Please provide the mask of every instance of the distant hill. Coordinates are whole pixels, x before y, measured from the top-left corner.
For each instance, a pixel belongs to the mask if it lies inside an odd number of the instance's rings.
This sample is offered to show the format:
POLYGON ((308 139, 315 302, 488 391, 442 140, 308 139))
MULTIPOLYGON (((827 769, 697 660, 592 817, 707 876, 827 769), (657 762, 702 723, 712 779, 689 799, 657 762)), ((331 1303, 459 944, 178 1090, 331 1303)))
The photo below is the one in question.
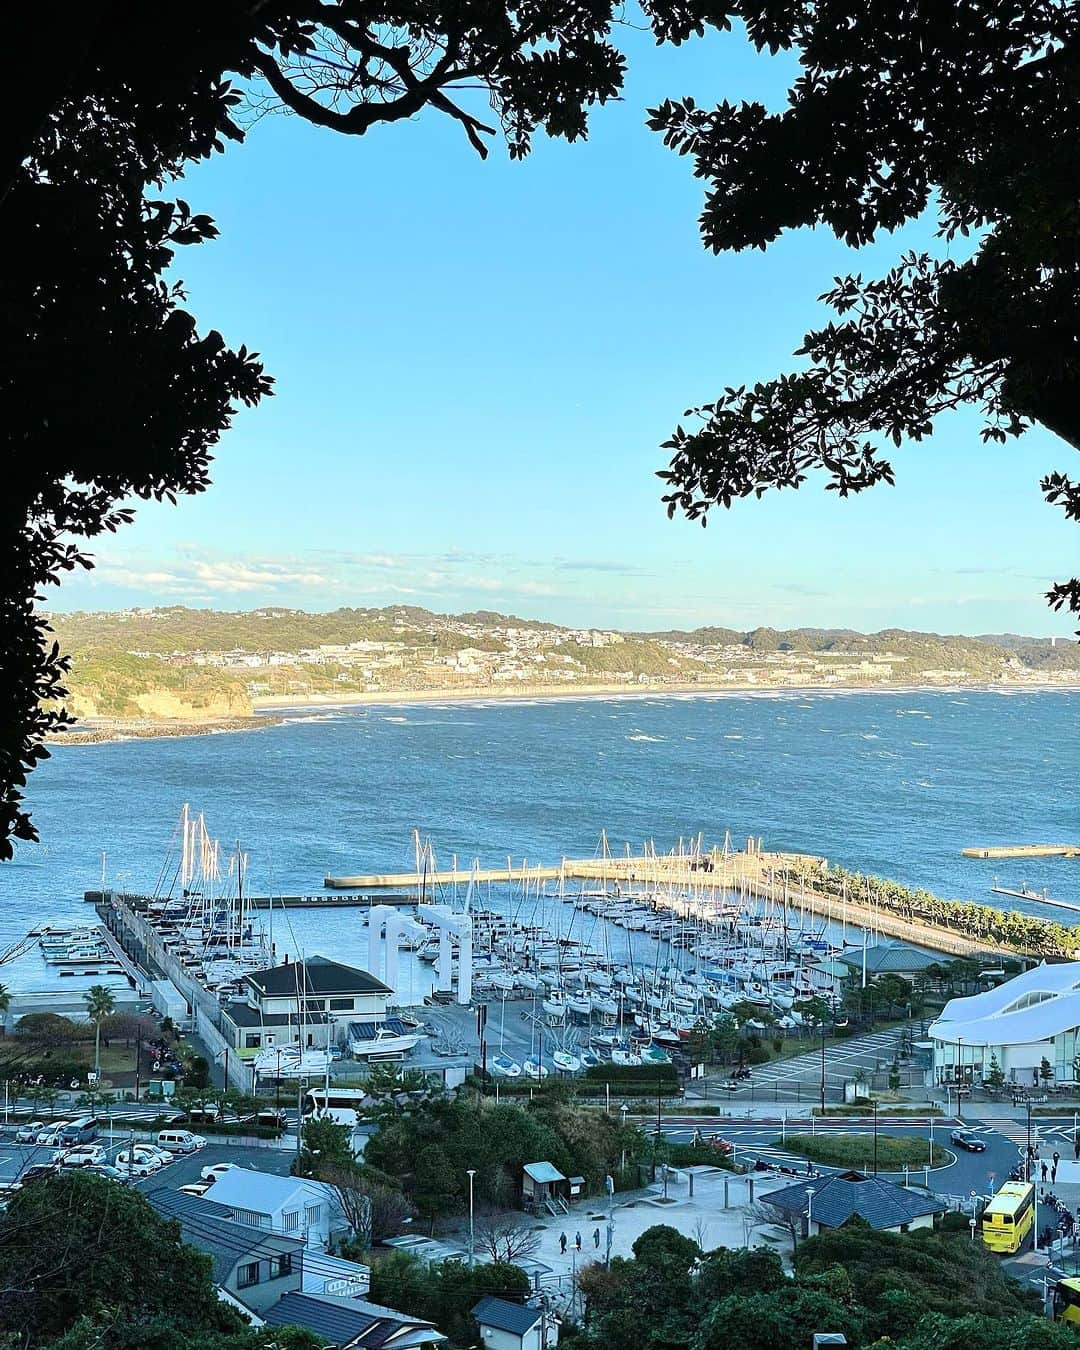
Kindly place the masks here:
POLYGON ((56 635, 73 660, 69 705, 81 717, 197 720, 250 715, 254 701, 453 689, 512 693, 525 688, 571 690, 575 685, 753 687, 816 685, 884 687, 893 684, 1080 682, 1080 644, 1014 635, 970 637, 887 629, 867 634, 848 629, 761 627, 746 631, 720 626, 638 633, 575 629, 486 610, 442 615, 417 606, 396 606, 312 613, 275 607, 233 612, 172 607, 50 616, 56 635))

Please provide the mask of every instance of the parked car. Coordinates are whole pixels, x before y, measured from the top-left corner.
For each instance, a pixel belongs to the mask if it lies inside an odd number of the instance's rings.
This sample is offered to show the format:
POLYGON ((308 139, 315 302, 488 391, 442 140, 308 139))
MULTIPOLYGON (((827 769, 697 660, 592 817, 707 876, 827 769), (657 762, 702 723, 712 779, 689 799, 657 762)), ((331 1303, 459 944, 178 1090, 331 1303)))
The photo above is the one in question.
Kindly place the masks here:
POLYGON ((118 1168, 114 1164, 104 1163, 94 1164, 87 1169, 89 1173, 102 1176, 109 1180, 126 1185, 130 1179, 127 1172, 118 1168))
POLYGON ((19 1180, 22 1184, 56 1175, 60 1169, 54 1164, 35 1164, 26 1168, 19 1176, 19 1180))
POLYGON ((229 1171, 236 1169, 238 1165, 234 1163, 224 1162, 203 1167, 200 1174, 202 1180, 212 1183, 229 1171))
POLYGON ((75 1168, 99 1165, 107 1161, 107 1151, 102 1145, 84 1144, 71 1149, 61 1150, 54 1156, 54 1160, 60 1162, 63 1167, 75 1168))
POLYGON ((30 1144, 35 1143, 38 1134, 47 1128, 44 1122, 38 1121, 32 1121, 22 1125, 16 1130, 15 1143, 30 1144))
POLYGON ((157 1137, 158 1148, 166 1150, 173 1154, 192 1154, 206 1145, 205 1137, 180 1129, 168 1129, 160 1132, 157 1137))
POLYGON ((61 1136, 63 1129, 67 1127, 68 1121, 58 1121, 48 1125, 39 1132, 35 1139, 36 1144, 57 1147, 61 1142, 61 1136))
POLYGON ((950 1133, 950 1141, 966 1151, 973 1152, 981 1152, 986 1150, 986 1144, 983 1138, 969 1130, 961 1128, 957 1128, 950 1133))
POLYGON ((156 1156, 159 1159, 162 1166, 167 1166, 175 1161, 175 1155, 168 1150, 152 1144, 142 1144, 136 1146, 137 1150, 141 1150, 148 1154, 156 1156))
POLYGON ((162 1165, 160 1159, 153 1155, 144 1152, 137 1149, 121 1151, 116 1157, 114 1166, 132 1178, 140 1178, 150 1176, 159 1171, 162 1165))

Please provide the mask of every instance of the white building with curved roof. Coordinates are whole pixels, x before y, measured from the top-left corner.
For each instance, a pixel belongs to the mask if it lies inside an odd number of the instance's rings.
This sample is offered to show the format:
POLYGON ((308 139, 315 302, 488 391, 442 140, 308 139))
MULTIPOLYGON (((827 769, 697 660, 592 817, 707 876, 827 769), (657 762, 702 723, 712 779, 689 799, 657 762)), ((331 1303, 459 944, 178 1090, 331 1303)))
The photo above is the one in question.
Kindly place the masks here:
POLYGON ((1008 1082, 1027 1087, 1038 1085, 1041 1060, 1047 1059, 1056 1082, 1076 1082, 1080 1031, 1080 961, 1051 965, 1041 964, 993 989, 975 995, 951 999, 928 1031, 934 1046, 934 1072, 936 1083, 981 1082, 990 1071, 991 1056, 995 1057, 1008 1082))

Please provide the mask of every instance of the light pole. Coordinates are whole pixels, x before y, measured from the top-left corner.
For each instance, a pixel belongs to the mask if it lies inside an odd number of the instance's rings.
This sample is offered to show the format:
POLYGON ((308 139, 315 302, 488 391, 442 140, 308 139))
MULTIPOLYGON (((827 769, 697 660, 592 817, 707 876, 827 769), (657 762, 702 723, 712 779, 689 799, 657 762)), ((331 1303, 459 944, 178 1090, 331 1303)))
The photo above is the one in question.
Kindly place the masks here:
POLYGON ((875 1098, 873 1101, 873 1173, 876 1178, 878 1172, 878 1103, 875 1098))
POLYGON ((813 1187, 807 1187, 806 1191, 807 1197, 807 1238, 811 1237, 812 1207, 812 1203, 814 1195, 814 1191, 813 1187))
POLYGON ((826 1103, 825 1099, 826 1085, 826 1033, 824 1020, 821 1024, 821 1055, 820 1078, 820 1103, 822 1114, 824 1115, 826 1103))
POLYGON ((475 1259, 474 1252, 474 1179, 477 1169, 467 1169, 467 1174, 469 1181, 469 1258, 468 1265, 471 1270, 474 1266, 475 1259))
POLYGON ((929 1118, 929 1144, 928 1165, 932 1167, 934 1163, 934 1119, 932 1115, 929 1118))

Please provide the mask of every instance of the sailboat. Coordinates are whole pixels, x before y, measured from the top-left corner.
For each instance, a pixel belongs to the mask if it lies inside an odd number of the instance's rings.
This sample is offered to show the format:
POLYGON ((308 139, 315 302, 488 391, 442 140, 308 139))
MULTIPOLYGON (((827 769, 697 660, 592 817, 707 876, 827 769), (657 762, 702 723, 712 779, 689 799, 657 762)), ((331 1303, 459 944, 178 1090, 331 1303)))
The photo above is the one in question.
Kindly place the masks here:
POLYGON ((522 1074, 522 1066, 507 1054, 498 1053, 490 1060, 490 1071, 497 1077, 513 1079, 519 1078, 522 1074))

